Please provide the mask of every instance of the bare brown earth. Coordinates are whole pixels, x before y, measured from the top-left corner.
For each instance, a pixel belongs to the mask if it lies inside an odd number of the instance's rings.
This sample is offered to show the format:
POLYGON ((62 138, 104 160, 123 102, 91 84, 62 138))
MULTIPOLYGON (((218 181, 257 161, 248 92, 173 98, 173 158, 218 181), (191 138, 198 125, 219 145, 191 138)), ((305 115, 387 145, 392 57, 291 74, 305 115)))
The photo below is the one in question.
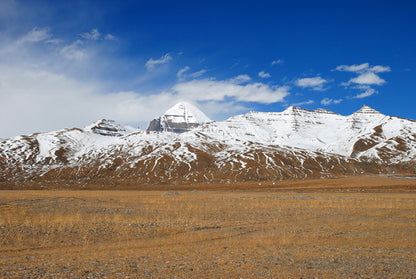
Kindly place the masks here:
POLYGON ((108 191, 48 190, 0 191, 0 277, 5 278, 236 278, 416 278, 416 180, 384 177, 349 177, 347 178, 276 182, 229 184, 136 186, 136 190, 108 191))

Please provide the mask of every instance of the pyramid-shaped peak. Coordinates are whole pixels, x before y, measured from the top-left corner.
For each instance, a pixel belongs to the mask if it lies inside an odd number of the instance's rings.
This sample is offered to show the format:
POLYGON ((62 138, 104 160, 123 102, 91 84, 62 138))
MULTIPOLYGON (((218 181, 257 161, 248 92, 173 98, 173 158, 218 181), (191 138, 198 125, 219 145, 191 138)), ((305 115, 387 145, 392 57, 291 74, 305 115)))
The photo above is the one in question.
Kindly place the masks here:
POLYGON ((211 121, 204 113, 195 106, 189 103, 185 102, 179 102, 172 107, 167 110, 164 115, 151 121, 147 130, 152 131, 165 132, 163 131, 182 133, 193 129, 200 125, 211 121))
POLYGON ((195 123, 201 124, 212 121, 204 114, 204 113, 195 106, 187 102, 179 102, 170 108, 165 112, 164 116, 171 118, 174 122, 178 122, 195 123))
POLYGON ((358 111, 353 114, 382 114, 382 113, 366 105, 363 105, 358 111))

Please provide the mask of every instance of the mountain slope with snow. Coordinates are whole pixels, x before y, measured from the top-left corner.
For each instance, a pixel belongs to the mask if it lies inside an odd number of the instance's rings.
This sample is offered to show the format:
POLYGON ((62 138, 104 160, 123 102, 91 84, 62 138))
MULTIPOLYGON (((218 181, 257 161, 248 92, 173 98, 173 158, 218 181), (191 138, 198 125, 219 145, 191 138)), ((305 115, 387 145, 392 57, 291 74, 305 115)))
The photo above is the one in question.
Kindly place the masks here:
POLYGON ((416 121, 401 119, 397 117, 387 116, 364 105, 360 110, 348 116, 344 116, 325 110, 320 109, 312 111, 294 107, 289 107, 285 111, 276 113, 250 112, 246 114, 232 117, 226 121, 210 123, 197 129, 215 139, 231 141, 236 140, 243 141, 258 142, 265 144, 294 147, 313 151, 331 153, 356 158, 362 156, 367 156, 373 159, 379 159, 389 163, 395 163, 403 161, 416 161, 416 121), (390 146, 397 140, 402 143, 407 151, 387 154, 383 151, 381 147, 390 146), (368 142, 371 137, 373 145, 364 145, 359 143, 368 142))
MULTIPOLYGON (((224 121, 204 123, 179 133, 167 132, 137 131, 129 133, 112 121, 101 120, 83 129, 68 129, 47 133, 42 133, 0 140, 0 185, 18 185, 22 183, 47 183, 110 184, 133 184, 234 182, 253 180, 275 180, 362 174, 367 173, 416 172, 416 122, 386 115, 365 106, 351 115, 344 116, 322 109, 311 111, 291 106, 282 112, 251 112, 233 117, 224 121)), ((168 110, 166 116, 173 123, 198 123, 203 117, 188 112, 178 105, 178 110, 168 110)))

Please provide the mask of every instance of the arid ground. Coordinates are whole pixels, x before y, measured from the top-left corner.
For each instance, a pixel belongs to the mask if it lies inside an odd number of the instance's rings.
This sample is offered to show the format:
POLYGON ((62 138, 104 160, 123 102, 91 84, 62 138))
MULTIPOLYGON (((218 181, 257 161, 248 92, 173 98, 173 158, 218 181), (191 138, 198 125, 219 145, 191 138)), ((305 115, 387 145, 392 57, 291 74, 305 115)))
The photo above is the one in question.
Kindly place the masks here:
POLYGON ((71 278, 75 277, 94 278, 416 278, 416 180, 381 177, 354 177, 336 179, 213 185, 205 185, 137 187, 137 189, 112 191, 46 190, 0 191, 0 278, 71 278))

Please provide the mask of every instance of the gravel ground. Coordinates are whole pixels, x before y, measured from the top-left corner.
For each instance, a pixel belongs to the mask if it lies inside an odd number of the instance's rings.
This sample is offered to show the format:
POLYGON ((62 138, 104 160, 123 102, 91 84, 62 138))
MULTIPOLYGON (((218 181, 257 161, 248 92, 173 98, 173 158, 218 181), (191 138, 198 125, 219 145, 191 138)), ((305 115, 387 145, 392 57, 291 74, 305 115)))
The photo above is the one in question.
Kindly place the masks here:
POLYGON ((281 278, 416 278, 416 193, 359 193, 229 192, 180 191, 165 196, 166 191, 154 192, 58 192, 4 192, 0 200, 0 278, 281 278))

